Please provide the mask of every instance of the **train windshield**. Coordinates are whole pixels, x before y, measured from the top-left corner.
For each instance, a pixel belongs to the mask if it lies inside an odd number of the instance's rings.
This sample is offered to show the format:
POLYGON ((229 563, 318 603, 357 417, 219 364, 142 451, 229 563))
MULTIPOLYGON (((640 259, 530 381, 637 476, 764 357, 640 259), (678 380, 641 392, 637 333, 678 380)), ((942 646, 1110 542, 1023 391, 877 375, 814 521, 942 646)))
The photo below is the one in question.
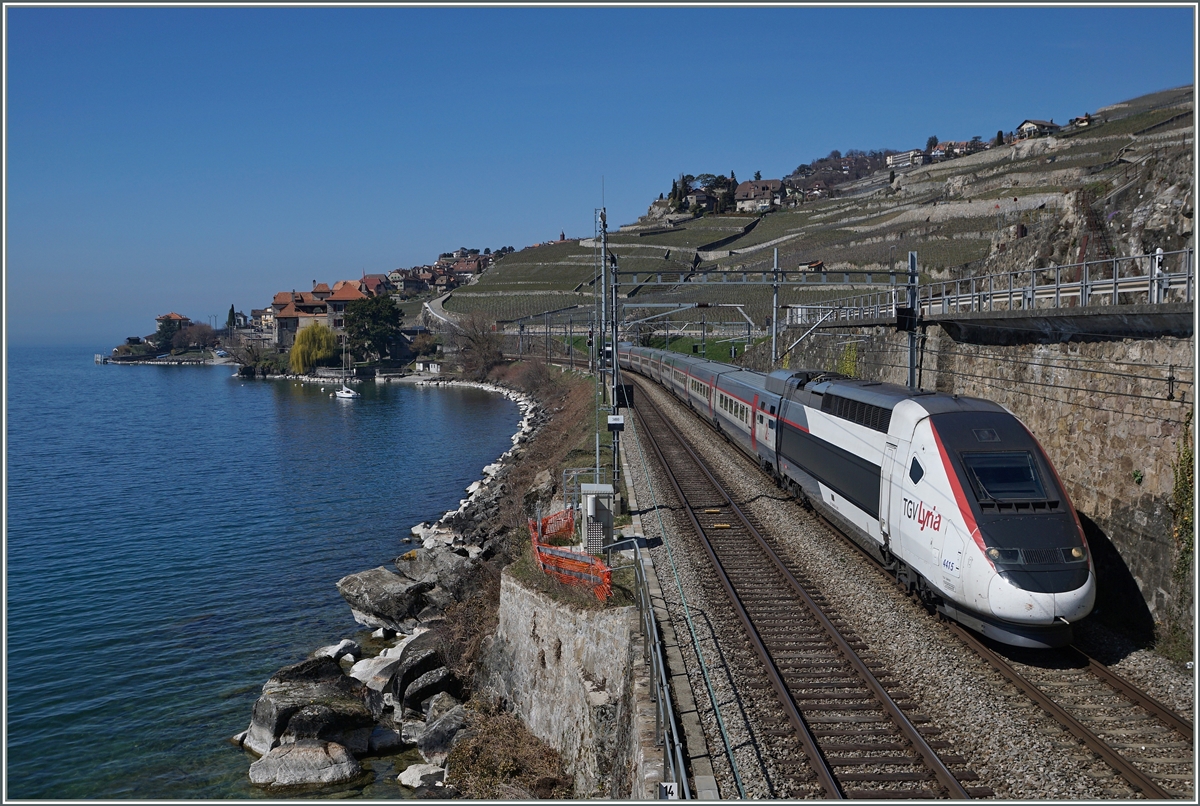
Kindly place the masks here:
POLYGON ((1046 500, 1045 491, 1031 453, 1027 451, 1010 451, 1012 452, 963 453, 961 456, 977 498, 999 501, 1026 500, 1046 500))

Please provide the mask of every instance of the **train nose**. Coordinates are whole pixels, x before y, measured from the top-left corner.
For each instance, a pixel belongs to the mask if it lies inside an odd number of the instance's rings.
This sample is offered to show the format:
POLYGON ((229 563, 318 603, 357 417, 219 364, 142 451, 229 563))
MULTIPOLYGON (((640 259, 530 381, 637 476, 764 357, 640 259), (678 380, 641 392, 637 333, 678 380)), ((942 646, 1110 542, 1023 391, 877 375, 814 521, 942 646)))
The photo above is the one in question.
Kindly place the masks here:
POLYGON ((1033 624, 1050 624, 1056 620, 1055 594, 1039 593, 1018 588, 998 574, 993 578, 989 588, 988 599, 993 614, 999 618, 1012 621, 1020 621, 1033 624))
POLYGON ((1075 622, 1087 615, 1093 607, 1095 596, 1094 579, 1090 573, 1084 585, 1074 590, 1054 593, 1044 593, 1022 589, 1012 584, 998 573, 989 585, 988 600, 993 614, 998 618, 1035 624, 1048 624, 1060 620, 1075 622))

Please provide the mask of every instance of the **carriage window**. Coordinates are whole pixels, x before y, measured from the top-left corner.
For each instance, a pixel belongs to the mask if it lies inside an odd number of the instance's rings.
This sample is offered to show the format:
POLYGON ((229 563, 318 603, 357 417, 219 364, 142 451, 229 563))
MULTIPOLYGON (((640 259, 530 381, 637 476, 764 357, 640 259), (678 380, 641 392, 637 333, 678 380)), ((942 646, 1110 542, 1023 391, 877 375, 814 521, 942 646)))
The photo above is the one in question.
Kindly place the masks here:
POLYGON ((916 457, 914 457, 910 467, 909 476, 913 484, 918 483, 924 474, 924 470, 916 457))
POLYGON ((968 476, 977 498, 1001 501, 1010 500, 1044 500, 1046 495, 1032 456, 1028 451, 987 453, 965 453, 961 455, 968 472, 968 476))

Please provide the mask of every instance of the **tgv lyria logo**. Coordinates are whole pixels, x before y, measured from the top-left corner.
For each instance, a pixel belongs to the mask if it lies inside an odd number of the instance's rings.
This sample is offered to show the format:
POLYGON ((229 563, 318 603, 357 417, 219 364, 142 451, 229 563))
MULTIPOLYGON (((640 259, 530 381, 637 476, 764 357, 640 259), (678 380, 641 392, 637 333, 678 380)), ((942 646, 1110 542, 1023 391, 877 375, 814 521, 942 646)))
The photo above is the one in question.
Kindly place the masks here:
POLYGON ((904 510, 907 517, 917 522, 920 532, 927 527, 939 532, 942 524, 942 515, 936 512, 936 507, 928 508, 924 503, 904 498, 904 510))

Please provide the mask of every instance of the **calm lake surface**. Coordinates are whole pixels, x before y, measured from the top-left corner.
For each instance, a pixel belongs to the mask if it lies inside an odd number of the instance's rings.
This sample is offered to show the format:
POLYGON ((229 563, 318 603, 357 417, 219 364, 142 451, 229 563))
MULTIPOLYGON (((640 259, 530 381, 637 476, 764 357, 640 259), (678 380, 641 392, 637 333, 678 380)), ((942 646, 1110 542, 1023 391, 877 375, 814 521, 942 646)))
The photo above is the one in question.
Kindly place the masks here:
MULTIPOLYGON (((362 384, 360 400, 333 400, 316 385, 234 378, 232 367, 95 366, 95 347, 26 350, 9 347, 7 374, 7 799, 117 798, 162 799, 265 796, 248 784, 247 769, 252 758, 226 740, 246 727, 262 684, 280 666, 300 661, 315 649, 360 632, 334 585, 341 576, 391 563, 412 526, 457 507, 466 487, 509 446, 520 417, 516 403, 481 390, 362 384)), ((374 761, 379 781, 358 793, 365 798, 404 797, 394 779, 405 759, 374 761)))

